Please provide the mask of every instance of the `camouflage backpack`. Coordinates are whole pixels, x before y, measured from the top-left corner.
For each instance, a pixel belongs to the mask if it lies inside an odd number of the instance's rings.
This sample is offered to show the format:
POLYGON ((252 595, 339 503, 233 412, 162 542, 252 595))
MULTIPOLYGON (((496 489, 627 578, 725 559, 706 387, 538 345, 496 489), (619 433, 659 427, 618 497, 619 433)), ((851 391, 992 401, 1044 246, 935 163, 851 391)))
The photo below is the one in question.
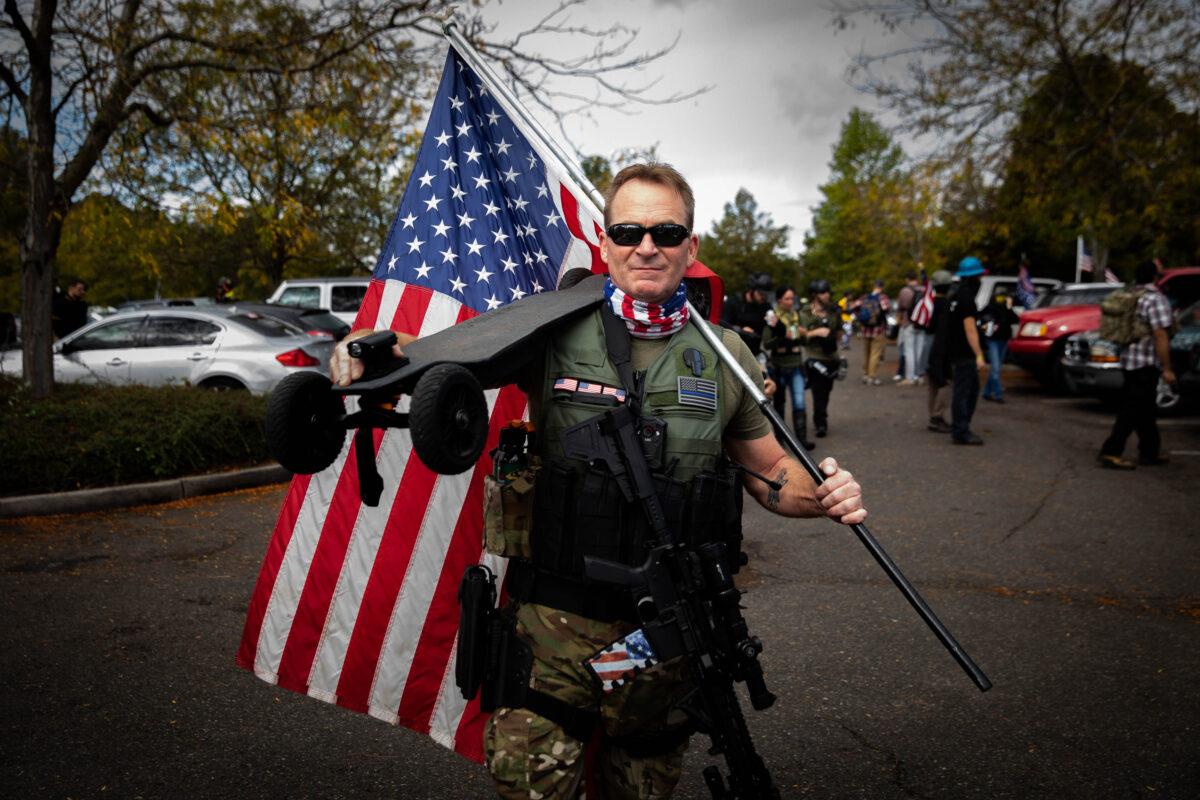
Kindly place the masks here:
POLYGON ((1137 313, 1138 302, 1145 292, 1142 288, 1119 289, 1108 295, 1101 304, 1100 338, 1122 346, 1128 345, 1150 335, 1151 331, 1147 323, 1137 313))

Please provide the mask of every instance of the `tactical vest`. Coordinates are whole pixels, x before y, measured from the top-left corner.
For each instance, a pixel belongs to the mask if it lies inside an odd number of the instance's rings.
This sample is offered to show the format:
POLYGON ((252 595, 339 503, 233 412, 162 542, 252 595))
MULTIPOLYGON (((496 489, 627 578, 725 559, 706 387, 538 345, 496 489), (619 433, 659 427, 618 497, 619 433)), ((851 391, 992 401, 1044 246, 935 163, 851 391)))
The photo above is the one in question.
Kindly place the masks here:
MULTIPOLYGON (((604 412, 604 404, 616 402, 611 396, 563 389, 583 382, 591 386, 623 387, 607 350, 600 310, 570 325, 551 342, 544 359, 545 378, 537 429, 538 454, 541 465, 534 487, 530 559, 535 569, 573 580, 582 579, 585 554, 633 565, 643 562, 649 531, 641 505, 626 500, 618 483, 605 466, 563 456, 561 432, 604 412)), ((660 465, 652 465, 659 498, 675 540, 694 545, 710 541, 725 541, 730 547, 729 557, 735 570, 740 547, 741 478, 722 456, 722 394, 720 361, 693 324, 672 335, 661 353, 644 373, 641 417, 666 421, 665 445, 660 465), (694 355, 687 364, 683 353, 692 349, 701 355, 700 374, 696 376, 694 355)))

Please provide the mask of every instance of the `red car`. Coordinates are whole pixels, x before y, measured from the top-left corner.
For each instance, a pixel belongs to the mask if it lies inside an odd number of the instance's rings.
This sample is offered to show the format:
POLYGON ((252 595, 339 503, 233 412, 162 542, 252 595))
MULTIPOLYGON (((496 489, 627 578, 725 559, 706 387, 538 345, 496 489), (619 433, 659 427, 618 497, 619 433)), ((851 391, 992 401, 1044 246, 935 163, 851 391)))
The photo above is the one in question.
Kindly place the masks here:
MULTIPOLYGON (((1037 307, 1022 314, 1016 335, 1009 343, 1007 360, 1032 372, 1044 384, 1061 392, 1068 388, 1061 363, 1068 337, 1076 333, 1099 329, 1101 319, 1100 304, 1105 297, 1124 284, 1066 284, 1045 296, 1037 307)), ((1164 270, 1157 282, 1158 287, 1170 300, 1173 308, 1182 308, 1194 302, 1200 294, 1200 266, 1164 270)))
POLYGON ((1064 285, 1044 296, 1036 307, 1021 314, 1016 335, 1010 340, 1007 357, 1010 362, 1030 371, 1045 385, 1060 389, 1065 388, 1062 374, 1061 359, 1065 350, 1067 338, 1073 334, 1098 328, 1100 324, 1100 304, 1109 293, 1124 286, 1120 284, 1077 283, 1064 285))

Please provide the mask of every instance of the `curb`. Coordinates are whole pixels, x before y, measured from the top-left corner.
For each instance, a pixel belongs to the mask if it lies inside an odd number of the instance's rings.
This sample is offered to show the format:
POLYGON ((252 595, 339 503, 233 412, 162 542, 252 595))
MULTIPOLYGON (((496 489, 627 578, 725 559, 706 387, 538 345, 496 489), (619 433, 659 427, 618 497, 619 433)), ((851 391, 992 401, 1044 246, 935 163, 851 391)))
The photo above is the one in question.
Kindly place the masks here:
POLYGON ((65 492, 0 498, 0 519, 78 513, 121 507, 169 502, 204 495, 289 481, 293 474, 276 463, 247 469, 152 482, 65 492))

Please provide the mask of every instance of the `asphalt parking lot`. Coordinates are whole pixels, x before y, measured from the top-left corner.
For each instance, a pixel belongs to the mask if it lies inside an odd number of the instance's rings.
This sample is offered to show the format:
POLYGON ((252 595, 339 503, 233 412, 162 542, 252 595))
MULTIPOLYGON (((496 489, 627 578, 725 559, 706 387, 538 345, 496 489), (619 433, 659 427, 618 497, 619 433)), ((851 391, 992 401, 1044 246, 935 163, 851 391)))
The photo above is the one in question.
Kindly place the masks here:
MULTIPOLYGON (((850 379, 835 386, 830 434, 816 453, 835 455, 855 472, 865 488, 871 529, 995 685, 982 695, 930 634, 851 533, 830 522, 782 520, 754 507, 745 518, 752 567, 744 574, 746 617, 765 644, 767 680, 780 702, 748 721, 785 798, 1193 798, 1200 795, 1200 694, 1196 690, 1200 626, 1200 416, 1164 419, 1161 431, 1173 464, 1128 473, 1099 470, 1094 460, 1112 415, 1091 400, 1047 396, 1019 372, 1006 372, 1007 405, 980 404, 975 427, 987 444, 962 448, 925 429, 924 387, 861 386, 854 351, 850 379)), ((284 490, 273 486, 134 509, 0 522, 0 607, 7 623, 0 634, 0 739, 9 797, 384 797, 491 797, 487 773, 421 736, 267 685, 233 665, 246 605, 284 490)), ((695 738, 677 797, 707 797, 699 770, 710 761, 695 738)))

